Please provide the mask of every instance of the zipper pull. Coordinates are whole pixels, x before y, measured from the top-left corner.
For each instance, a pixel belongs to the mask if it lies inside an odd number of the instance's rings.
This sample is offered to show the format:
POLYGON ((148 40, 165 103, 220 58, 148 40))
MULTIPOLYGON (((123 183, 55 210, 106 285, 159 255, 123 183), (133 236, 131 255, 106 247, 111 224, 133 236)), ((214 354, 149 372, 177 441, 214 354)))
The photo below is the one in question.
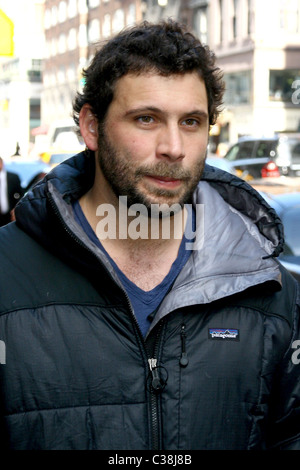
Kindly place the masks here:
POLYGON ((149 366, 151 373, 152 377, 152 381, 151 383, 152 387, 155 392, 158 392, 162 390, 166 384, 165 381, 161 380, 161 379, 158 373, 157 363, 157 359, 151 358, 152 359, 148 359, 149 366))
POLYGON ((181 346, 182 350, 180 360, 180 365, 181 367, 185 367, 188 365, 189 361, 187 356, 186 347, 186 338, 185 325, 182 325, 181 330, 181 346))

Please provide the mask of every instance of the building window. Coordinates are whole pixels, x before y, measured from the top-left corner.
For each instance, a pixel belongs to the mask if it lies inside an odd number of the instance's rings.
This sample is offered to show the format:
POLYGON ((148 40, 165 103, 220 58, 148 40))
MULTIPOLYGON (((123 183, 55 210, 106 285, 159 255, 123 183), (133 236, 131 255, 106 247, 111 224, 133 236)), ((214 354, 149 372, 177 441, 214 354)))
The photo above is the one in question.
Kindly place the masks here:
POLYGON ((56 6, 53 6, 51 12, 51 20, 52 26, 55 26, 57 23, 57 19, 58 15, 57 8, 56 6))
POLYGON ((76 16, 77 14, 77 0, 69 0, 68 7, 68 14, 69 18, 72 18, 76 16))
POLYGON ((78 10, 80 14, 84 14, 88 12, 88 10, 87 1, 85 0, 78 0, 78 10))
POLYGON ((77 33, 75 28, 71 28, 69 31, 67 40, 67 44, 68 50, 75 50, 77 46, 77 33))
POLYGON ((30 82, 37 82, 41 83, 42 82, 42 78, 41 71, 35 70, 31 69, 33 70, 28 70, 28 78, 30 82))
POLYGON ((44 18, 44 26, 46 30, 50 28, 51 28, 52 22, 51 11, 50 9, 46 9, 45 11, 44 18))
POLYGON ((88 29, 88 38, 89 42, 93 42, 99 40, 100 38, 100 21, 97 19, 93 19, 90 23, 88 29))
POLYGON ((295 33, 299 32, 299 19, 300 15, 299 8, 299 0, 280 0, 280 28, 288 31, 289 32, 295 33))
POLYGON ((230 73, 224 74, 225 88, 225 92, 224 99, 227 106, 233 105, 246 104, 250 104, 251 94, 251 71, 243 71, 245 72, 230 73))
POLYGON ((296 80, 300 80, 300 69, 296 70, 270 70, 269 81, 269 98, 271 101, 292 102, 292 96, 295 91, 293 84, 296 80))
POLYGON ((28 72, 29 81, 34 82, 41 82, 42 80, 42 60, 40 59, 32 59, 31 64, 31 68, 28 72))
POLYGON ((104 38, 108 38, 111 34, 111 21, 110 14, 105 14, 103 19, 102 32, 104 38))
POLYGON ((221 45, 223 42, 223 0, 219 0, 219 41, 221 45))
POLYGON ((89 0, 88 3, 88 7, 90 8, 94 8, 100 5, 100 0, 89 0))
POLYGON ((58 53, 60 53, 61 54, 66 52, 66 38, 65 34, 60 34, 58 40, 58 53))
POLYGON ((237 14, 238 4, 238 0, 232 0, 232 38, 235 39, 237 38, 237 14))
POLYGON ((58 10, 58 20, 61 24, 62 23, 67 20, 67 6, 66 1, 62 1, 59 3, 58 10))
POLYGON ((85 47, 88 45, 87 42, 87 28, 85 24, 82 24, 79 26, 78 41, 80 47, 85 47))
POLYGON ((248 36, 250 36, 252 32, 252 17, 253 13, 252 8, 252 0, 247 0, 247 32, 248 36))
POLYGON ((207 7, 205 6, 201 7, 196 10, 193 16, 193 26, 196 33, 202 43, 203 44, 207 44, 208 40, 207 18, 207 7))
POLYGON ((135 4, 131 3, 128 8, 126 23, 127 23, 127 26, 133 25, 135 23, 136 19, 136 9, 135 4))
POLYGON ((123 29, 125 24, 124 11, 121 9, 117 9, 114 14, 113 16, 113 20, 112 25, 113 33, 117 33, 123 29))

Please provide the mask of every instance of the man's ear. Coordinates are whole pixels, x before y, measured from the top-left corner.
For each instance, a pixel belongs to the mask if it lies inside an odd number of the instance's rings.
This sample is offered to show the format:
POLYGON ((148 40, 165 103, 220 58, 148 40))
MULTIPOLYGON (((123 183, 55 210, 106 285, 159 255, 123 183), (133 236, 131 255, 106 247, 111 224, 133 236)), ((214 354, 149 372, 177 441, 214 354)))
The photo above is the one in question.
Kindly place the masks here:
POLYGON ((98 148, 98 123, 96 118, 92 112, 89 104, 84 104, 79 114, 79 122, 81 134, 84 140, 87 147, 91 150, 96 151, 98 148))

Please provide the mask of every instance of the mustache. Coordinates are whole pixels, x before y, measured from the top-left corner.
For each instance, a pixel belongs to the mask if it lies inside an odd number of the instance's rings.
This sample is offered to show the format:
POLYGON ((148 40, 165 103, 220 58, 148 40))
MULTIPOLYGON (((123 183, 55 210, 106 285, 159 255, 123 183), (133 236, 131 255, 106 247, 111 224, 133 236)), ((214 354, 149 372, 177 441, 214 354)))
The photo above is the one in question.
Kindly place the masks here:
POLYGON ((159 162, 154 165, 146 165, 139 167, 136 171, 136 176, 140 178, 140 177, 145 176, 166 177, 174 179, 186 180, 191 178, 191 173, 189 170, 185 169, 178 165, 170 165, 164 162, 159 162))

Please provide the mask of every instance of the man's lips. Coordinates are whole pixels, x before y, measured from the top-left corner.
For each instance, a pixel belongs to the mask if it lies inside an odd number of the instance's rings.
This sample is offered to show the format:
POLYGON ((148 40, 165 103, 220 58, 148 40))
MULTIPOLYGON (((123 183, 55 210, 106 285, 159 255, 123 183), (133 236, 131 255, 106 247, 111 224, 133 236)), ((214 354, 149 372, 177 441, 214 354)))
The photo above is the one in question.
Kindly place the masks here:
POLYGON ((147 178, 158 184, 159 184, 170 187, 173 186, 177 186, 181 184, 182 183, 182 179, 172 177, 156 175, 146 175, 147 178))

